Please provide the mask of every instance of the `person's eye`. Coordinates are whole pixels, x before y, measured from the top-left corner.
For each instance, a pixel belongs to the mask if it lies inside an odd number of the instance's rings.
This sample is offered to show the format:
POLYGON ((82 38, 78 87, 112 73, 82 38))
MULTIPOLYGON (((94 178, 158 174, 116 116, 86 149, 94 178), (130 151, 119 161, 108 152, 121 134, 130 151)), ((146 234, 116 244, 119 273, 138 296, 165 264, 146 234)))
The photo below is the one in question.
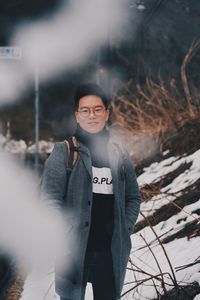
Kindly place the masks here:
POLYGON ((88 113, 89 110, 86 108, 84 109, 83 110, 82 108, 81 113, 88 113))
POLYGON ((102 108, 97 108, 96 107, 95 112, 97 112, 97 113, 102 111, 102 108))

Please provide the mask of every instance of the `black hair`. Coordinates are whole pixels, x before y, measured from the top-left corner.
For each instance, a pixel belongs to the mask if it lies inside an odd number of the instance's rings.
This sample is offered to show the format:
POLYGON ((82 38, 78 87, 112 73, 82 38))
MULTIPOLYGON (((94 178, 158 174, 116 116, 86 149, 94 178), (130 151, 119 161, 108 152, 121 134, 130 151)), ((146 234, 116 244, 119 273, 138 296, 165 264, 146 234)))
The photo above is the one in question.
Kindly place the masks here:
POLYGON ((89 84, 83 84, 78 87, 75 93, 75 107, 78 111, 79 101, 82 97, 91 95, 95 95, 101 98, 103 102, 106 109, 108 108, 109 104, 109 100, 102 88, 99 85, 91 83, 87 83, 89 84))

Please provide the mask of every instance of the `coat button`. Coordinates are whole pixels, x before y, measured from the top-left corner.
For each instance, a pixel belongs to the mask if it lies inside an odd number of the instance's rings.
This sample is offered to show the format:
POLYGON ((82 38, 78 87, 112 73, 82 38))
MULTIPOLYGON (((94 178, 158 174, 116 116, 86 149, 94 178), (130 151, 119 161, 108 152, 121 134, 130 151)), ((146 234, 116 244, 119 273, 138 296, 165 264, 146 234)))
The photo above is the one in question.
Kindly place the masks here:
POLYGON ((89 222, 87 220, 85 223, 86 228, 87 227, 89 226, 89 222))

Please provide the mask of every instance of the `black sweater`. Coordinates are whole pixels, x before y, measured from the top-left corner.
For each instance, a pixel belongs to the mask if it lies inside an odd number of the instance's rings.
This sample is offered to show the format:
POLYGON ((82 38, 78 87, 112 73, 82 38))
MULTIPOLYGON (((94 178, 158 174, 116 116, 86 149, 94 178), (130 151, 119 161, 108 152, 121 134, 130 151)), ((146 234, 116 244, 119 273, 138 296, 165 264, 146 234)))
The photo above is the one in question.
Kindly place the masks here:
POLYGON ((91 156, 93 172, 93 197, 92 206, 91 221, 90 230, 87 248, 87 251, 110 251, 112 234, 113 230, 114 208, 114 196, 112 190, 112 180, 108 156, 107 149, 107 145, 109 138, 109 133, 105 128, 101 131, 97 133, 88 133, 78 126, 75 135, 77 139, 81 142, 86 145, 90 152, 91 156))

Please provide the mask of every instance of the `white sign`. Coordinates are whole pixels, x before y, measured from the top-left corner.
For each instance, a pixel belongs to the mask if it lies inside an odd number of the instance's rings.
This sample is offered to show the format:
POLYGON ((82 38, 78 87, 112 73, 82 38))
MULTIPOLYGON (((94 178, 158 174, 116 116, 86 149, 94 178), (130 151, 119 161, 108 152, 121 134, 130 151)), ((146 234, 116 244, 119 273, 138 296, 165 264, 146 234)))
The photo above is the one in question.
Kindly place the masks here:
POLYGON ((0 59, 6 59, 21 60, 22 56, 22 51, 20 47, 0 47, 0 59))

